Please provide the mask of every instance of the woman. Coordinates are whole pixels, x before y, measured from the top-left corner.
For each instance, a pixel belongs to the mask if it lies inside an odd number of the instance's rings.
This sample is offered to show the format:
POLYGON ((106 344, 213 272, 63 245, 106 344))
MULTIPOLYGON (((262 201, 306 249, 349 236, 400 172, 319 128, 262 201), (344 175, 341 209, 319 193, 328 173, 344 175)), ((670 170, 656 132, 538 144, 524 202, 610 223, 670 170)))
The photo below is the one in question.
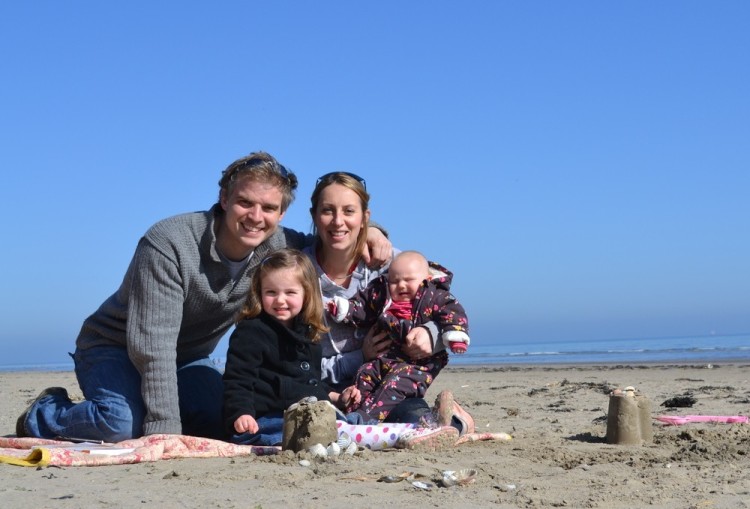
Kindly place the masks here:
MULTIPOLYGON (((388 265, 376 269, 369 268, 360 257, 367 240, 367 228, 370 220, 369 199, 364 179, 349 172, 331 172, 319 178, 311 197, 311 215, 313 220, 315 239, 314 244, 304 250, 311 259, 318 274, 324 305, 335 296, 350 298, 360 289, 387 271, 388 265)), ((377 334, 357 329, 350 325, 328 321, 329 331, 321 340, 323 352, 322 377, 325 382, 339 391, 353 383, 357 370, 362 364, 387 351, 390 342, 384 333, 377 334)), ((443 391, 436 402, 437 423, 442 426, 453 423, 461 434, 474 431, 473 420, 452 398, 450 391, 443 391)), ((431 321, 425 327, 416 327, 407 336, 403 351, 415 359, 431 356, 434 348, 443 348, 442 344, 435 347, 432 339, 438 337, 438 329, 431 321)), ((389 422, 404 422, 417 423, 430 420, 431 410, 423 398, 408 398, 389 415, 389 422)))

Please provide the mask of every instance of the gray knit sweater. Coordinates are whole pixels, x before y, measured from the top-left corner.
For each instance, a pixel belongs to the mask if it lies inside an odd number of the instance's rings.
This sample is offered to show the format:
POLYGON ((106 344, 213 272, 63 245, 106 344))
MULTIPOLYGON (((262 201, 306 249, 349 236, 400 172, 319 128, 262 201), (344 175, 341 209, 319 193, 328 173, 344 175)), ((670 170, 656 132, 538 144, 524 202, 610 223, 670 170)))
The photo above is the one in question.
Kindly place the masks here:
POLYGON ((119 289, 85 320, 76 343, 77 348, 86 349, 102 345, 127 347, 130 358, 142 377, 142 394, 147 412, 143 425, 144 434, 170 433, 179 435, 182 431, 178 400, 176 363, 208 356, 232 324, 248 292, 252 272, 267 254, 286 246, 300 248, 311 241, 311 237, 295 231, 279 227, 275 233, 258 247, 240 276, 233 280, 216 249, 215 223, 221 219, 222 211, 216 204, 211 210, 180 215, 165 219, 152 226, 141 239, 119 289))

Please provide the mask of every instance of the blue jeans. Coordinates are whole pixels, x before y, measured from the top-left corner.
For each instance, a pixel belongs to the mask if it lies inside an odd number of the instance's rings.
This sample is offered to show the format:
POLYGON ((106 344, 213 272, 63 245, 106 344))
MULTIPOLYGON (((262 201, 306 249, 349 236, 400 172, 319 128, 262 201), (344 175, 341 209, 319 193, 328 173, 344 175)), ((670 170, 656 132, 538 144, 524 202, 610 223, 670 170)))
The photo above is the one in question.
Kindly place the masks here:
POLYGON ((431 409, 428 403, 422 397, 416 397, 412 398, 407 398, 400 402, 391 412, 388 416, 385 422, 396 423, 412 423, 416 424, 420 423, 422 419, 428 417, 431 413, 431 409))
POLYGON ((284 419, 281 412, 268 414, 264 416, 256 418, 259 429, 257 433, 248 433, 236 434, 231 437, 231 442, 242 445, 257 445, 270 446, 282 444, 284 419))
MULTIPOLYGON (((48 395, 35 402, 29 410, 25 425, 30 436, 52 439, 58 437, 115 442, 143 436, 142 427, 146 412, 141 393, 141 376, 129 359, 126 348, 103 346, 77 351, 73 354, 76 376, 86 401, 74 403, 60 395, 48 395)), ((223 392, 222 375, 207 356, 177 365, 178 391, 183 434, 213 438, 224 438, 222 418, 223 392)))

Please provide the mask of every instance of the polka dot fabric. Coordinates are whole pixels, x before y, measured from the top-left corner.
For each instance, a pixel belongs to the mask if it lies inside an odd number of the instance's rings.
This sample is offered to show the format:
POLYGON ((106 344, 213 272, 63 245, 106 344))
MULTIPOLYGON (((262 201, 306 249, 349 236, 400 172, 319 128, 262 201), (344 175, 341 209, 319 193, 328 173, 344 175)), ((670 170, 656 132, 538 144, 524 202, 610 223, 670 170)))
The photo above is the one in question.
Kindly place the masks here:
POLYGON ((336 423, 339 437, 345 432, 358 445, 373 450, 379 450, 387 448, 394 447, 400 435, 405 431, 417 427, 416 425, 409 423, 383 423, 375 425, 352 425, 345 422, 337 420, 336 423))

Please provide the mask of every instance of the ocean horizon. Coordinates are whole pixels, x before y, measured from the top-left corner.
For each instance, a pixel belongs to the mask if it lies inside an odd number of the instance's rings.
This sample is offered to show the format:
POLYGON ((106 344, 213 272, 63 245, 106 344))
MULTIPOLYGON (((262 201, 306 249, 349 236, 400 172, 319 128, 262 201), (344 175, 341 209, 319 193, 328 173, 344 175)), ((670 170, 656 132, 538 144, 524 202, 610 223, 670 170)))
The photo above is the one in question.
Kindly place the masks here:
MULTIPOLYGON (((508 365, 598 364, 611 365, 615 364, 692 363, 750 362, 750 332, 741 334, 663 337, 659 338, 592 340, 578 341, 509 342, 493 343, 478 341, 471 343, 467 354, 451 356, 449 366, 508 365)), ((34 363, 0 364, 0 371, 73 371, 73 365, 71 361, 58 363, 34 363)), ((211 356, 218 368, 223 368, 225 360, 224 356, 211 356)))

